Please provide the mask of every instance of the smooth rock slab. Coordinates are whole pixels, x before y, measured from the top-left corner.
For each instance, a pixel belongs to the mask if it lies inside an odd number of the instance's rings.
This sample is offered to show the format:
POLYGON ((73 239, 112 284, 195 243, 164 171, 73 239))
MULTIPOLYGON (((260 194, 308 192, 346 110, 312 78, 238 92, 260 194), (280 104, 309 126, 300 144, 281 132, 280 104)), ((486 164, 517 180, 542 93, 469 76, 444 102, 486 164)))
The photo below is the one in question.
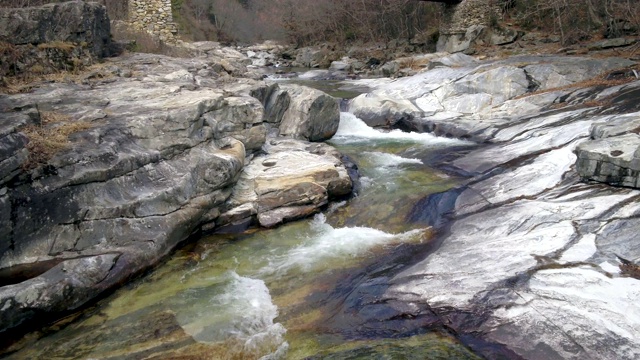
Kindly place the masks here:
POLYGON ((530 279, 528 289, 513 291, 518 299, 515 303, 497 310, 482 330, 490 333, 489 338, 497 342, 513 344, 512 350, 527 359, 637 359, 640 355, 637 342, 640 337, 640 309, 637 305, 640 300, 640 281, 631 278, 611 277, 591 267, 583 266, 573 268, 541 270, 530 279))

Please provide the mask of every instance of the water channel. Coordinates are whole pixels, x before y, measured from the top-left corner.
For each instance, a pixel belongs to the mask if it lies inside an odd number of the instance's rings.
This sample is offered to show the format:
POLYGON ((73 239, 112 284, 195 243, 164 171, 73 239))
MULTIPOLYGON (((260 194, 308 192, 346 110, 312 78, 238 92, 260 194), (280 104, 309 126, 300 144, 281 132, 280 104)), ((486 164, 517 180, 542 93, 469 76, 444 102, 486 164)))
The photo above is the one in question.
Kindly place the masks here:
POLYGON ((457 140, 438 138, 428 134, 406 133, 397 130, 385 132, 372 129, 351 114, 342 112, 340 129, 330 143, 352 158, 359 166, 362 177, 358 196, 329 206, 321 215, 268 230, 253 230, 240 234, 207 236, 189 244, 172 255, 166 262, 143 277, 120 289, 91 308, 43 332, 33 334, 21 342, 21 349, 10 355, 10 359, 249 359, 472 359, 477 357, 453 336, 414 319, 410 326, 386 305, 380 307, 376 300, 385 289, 384 280, 425 254, 432 238, 431 228, 422 223, 414 223, 407 220, 416 203, 429 194, 444 191, 456 185, 461 180, 424 164, 439 150, 470 145, 457 140))

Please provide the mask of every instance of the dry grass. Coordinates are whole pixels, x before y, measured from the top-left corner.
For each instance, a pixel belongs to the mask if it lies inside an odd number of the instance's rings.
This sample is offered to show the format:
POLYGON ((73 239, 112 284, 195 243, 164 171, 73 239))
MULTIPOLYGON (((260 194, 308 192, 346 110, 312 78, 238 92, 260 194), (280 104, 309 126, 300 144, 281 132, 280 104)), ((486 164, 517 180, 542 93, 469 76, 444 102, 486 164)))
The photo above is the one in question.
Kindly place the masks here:
POLYGON ((43 82, 57 82, 68 81, 70 75, 75 75, 77 79, 82 76, 82 70, 95 70, 92 65, 84 64, 89 59, 82 60, 82 48, 86 47, 85 43, 77 44, 59 41, 36 45, 38 49, 21 47, 4 42, 0 42, 0 93, 12 94, 29 92, 43 82), (41 53, 58 53, 51 58, 40 58, 41 53), (23 63, 22 69, 16 64, 23 63), (76 50, 80 50, 78 54, 74 55, 76 50))
POLYGON ((55 72, 51 72, 47 73, 39 64, 34 65, 28 72, 15 76, 0 78, 0 93, 13 94, 27 93, 43 84, 50 83, 74 83, 79 84, 86 80, 88 74, 94 74, 93 78, 100 79, 110 78, 115 75, 112 72, 104 71, 105 64, 101 63, 97 63, 84 68, 78 67, 72 70, 59 70, 55 72))
POLYGON ((77 46, 77 45, 72 43, 60 41, 52 41, 54 42, 42 43, 38 45, 37 44, 37 48, 41 50, 45 50, 52 49, 60 50, 66 52, 70 52, 74 50, 77 46))
POLYGON ((69 135, 91 128, 91 124, 87 122, 77 121, 73 121, 69 116, 54 112, 41 112, 41 123, 38 125, 29 125, 22 129, 22 132, 28 137, 29 141, 27 148, 29 152, 29 157, 27 161, 23 166, 24 170, 30 170, 48 162, 53 156, 62 150, 68 148, 69 144, 69 135))
POLYGON ((15 64, 23 55, 22 51, 16 46, 7 42, 0 41, 0 60, 5 60, 0 62, 0 76, 4 75, 9 74, 15 70, 15 64))
POLYGON ((161 40, 155 36, 143 30, 138 30, 123 24, 112 27, 112 35, 115 40, 132 41, 132 46, 127 50, 134 52, 159 54, 174 57, 182 57, 186 58, 191 56, 185 49, 171 45, 161 40))
POLYGON ((421 56, 412 56, 414 57, 409 57, 398 59, 398 62, 401 68, 408 68, 414 70, 420 70, 424 68, 432 59, 427 57, 421 56))
POLYGON ((585 102, 581 104, 585 107, 602 107, 608 105, 610 102, 602 100, 590 100, 585 102))

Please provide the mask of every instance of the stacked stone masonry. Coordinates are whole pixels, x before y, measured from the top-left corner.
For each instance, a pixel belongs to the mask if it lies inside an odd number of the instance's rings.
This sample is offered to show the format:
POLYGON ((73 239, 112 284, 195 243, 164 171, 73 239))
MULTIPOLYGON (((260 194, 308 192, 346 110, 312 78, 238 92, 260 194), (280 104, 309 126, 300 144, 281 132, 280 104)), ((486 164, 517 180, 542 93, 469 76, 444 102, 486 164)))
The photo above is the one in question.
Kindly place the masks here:
POLYGON ((465 33, 468 28, 475 25, 490 26, 493 20, 497 20, 502 14, 503 0, 462 0, 459 4, 451 5, 445 5, 444 20, 440 29, 440 33, 445 35, 460 34, 465 33))
POLYGON ((156 36, 162 40, 171 42, 175 40, 175 36, 177 29, 173 19, 171 5, 171 0, 129 0, 129 20, 135 28, 146 31, 156 36))

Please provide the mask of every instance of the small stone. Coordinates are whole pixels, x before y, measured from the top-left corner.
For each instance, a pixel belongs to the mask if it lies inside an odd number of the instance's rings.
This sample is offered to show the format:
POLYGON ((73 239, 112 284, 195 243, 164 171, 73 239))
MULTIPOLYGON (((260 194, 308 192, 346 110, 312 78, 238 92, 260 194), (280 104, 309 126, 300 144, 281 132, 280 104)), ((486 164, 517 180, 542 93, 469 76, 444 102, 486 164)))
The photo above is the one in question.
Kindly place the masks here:
POLYGON ((267 167, 271 167, 276 165, 277 163, 277 161, 271 159, 267 159, 262 162, 262 166, 263 165, 267 167))

